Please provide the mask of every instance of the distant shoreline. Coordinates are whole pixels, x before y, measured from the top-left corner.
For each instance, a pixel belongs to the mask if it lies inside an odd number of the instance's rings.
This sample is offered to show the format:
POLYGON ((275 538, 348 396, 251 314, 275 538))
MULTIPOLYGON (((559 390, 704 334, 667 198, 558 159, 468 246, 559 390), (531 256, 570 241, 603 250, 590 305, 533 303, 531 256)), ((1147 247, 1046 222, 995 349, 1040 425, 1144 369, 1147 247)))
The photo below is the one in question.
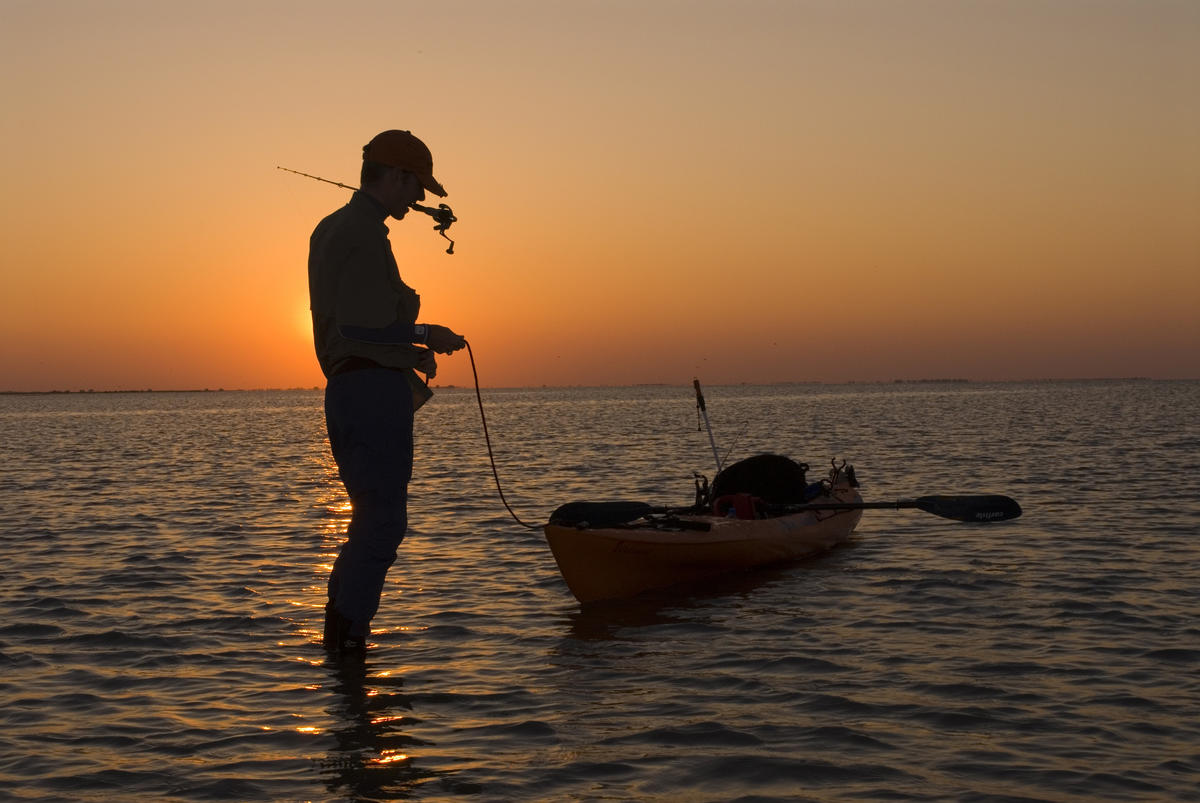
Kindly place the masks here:
MULTIPOLYGON (((964 385, 1046 383, 1142 382, 1187 382, 1200 380, 1200 378, 1162 378, 1136 376, 1128 377, 1054 378, 1003 380, 977 380, 961 378, 933 378, 878 380, 852 380, 837 382, 813 381, 788 381, 757 383, 744 382, 727 385, 711 384, 710 387, 828 386, 878 386, 947 384, 964 385)), ((320 386, 272 388, 117 389, 105 390, 86 389, 70 390, 0 390, 0 396, 37 395, 97 395, 101 394, 194 393, 287 392, 310 392, 322 390, 320 386)), ((557 389, 606 388, 689 387, 687 383, 634 383, 626 385, 551 385, 496 387, 484 388, 491 390, 534 390, 557 389)), ((433 390, 466 390, 471 388, 455 385, 432 385, 433 390)))

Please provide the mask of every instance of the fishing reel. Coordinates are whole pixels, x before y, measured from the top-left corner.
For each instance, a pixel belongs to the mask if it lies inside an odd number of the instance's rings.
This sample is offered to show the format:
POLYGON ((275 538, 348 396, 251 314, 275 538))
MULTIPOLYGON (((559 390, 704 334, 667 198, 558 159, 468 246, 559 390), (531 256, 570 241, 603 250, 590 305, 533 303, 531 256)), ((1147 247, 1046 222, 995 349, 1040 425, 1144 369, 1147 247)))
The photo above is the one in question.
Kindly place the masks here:
POLYGON ((420 205, 413 202, 409 207, 414 210, 431 216, 437 223, 434 228, 442 237, 448 240, 450 244, 446 251, 447 254, 453 254, 454 242, 445 232, 457 219, 450 207, 444 203, 435 208, 420 205))

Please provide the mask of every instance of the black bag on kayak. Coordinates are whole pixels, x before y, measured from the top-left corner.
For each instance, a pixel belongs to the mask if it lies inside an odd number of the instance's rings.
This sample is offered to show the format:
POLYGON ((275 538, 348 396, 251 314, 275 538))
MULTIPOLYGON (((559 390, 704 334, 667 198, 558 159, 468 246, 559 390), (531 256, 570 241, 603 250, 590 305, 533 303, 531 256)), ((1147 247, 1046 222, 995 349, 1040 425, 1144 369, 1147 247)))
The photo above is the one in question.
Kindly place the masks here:
POLYGON ((773 454, 760 454, 734 463, 726 467, 714 478, 709 495, 711 501, 732 494, 748 494, 771 504, 801 504, 807 501, 807 486, 806 473, 809 468, 807 463, 799 463, 785 456, 773 454))

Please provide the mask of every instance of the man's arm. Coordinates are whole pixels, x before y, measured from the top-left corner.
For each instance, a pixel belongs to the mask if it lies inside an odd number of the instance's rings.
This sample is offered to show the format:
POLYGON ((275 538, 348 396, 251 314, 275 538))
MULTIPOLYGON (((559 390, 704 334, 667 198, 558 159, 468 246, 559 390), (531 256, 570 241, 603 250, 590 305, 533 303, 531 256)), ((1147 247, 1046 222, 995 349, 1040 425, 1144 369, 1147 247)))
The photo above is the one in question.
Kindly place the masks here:
POLYGON ((465 347, 465 339, 446 327, 434 324, 406 324, 397 322, 382 328, 342 325, 338 326, 339 333, 345 338, 362 342, 381 344, 414 344, 425 345, 435 352, 448 354, 465 347))
POLYGON ((382 328, 378 328, 338 324, 338 331, 345 338, 362 342, 381 344, 424 344, 428 333, 428 327, 420 324, 407 324, 398 322, 382 328))

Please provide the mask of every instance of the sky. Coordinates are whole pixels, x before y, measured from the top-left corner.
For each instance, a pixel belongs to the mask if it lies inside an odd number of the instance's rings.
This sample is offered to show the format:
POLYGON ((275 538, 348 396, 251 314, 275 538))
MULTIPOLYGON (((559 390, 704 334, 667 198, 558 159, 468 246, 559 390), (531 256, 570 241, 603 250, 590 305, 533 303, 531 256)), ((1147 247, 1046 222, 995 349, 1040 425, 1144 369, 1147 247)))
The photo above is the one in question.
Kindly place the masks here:
MULTIPOLYGON (((471 341, 483 386, 871 381, 932 378, 987 380, 1119 377, 1200 378, 1200 4, 1190 0, 692 0, 451 2, 259 0, 0 0, 0 168, 0 391, 315 387, 324 384, 311 347, 306 268, 308 237, 317 221, 349 199, 347 191, 275 169, 278 165, 356 185, 363 144, 382 129, 409 128, 429 145, 455 215, 453 256, 423 215, 389 222, 401 276, 422 295, 422 322, 448 325, 471 341)), ((436 384, 470 385, 471 365, 465 352, 440 358, 436 384)))

